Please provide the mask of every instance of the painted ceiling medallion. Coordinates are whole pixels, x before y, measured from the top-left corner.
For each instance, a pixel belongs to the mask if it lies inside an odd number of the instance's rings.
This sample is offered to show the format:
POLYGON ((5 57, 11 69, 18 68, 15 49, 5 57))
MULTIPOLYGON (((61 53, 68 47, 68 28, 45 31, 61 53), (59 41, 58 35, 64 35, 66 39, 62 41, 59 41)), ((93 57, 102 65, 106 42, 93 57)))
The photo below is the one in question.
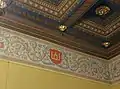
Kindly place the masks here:
POLYGON ((95 13, 96 11, 96 15, 103 16, 109 13, 110 12, 110 8, 107 6, 101 6, 97 8, 96 9, 95 13))
POLYGON ((62 25, 60 25, 59 28, 59 30, 63 32, 66 31, 67 27, 68 26, 62 25))

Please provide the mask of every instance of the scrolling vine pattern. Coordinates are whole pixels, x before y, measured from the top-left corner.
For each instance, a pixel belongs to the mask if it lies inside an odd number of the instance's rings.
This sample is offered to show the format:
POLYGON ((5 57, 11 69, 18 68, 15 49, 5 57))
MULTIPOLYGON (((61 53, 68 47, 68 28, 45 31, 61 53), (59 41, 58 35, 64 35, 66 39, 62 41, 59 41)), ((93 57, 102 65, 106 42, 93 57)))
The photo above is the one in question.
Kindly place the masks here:
POLYGON ((10 58, 14 58, 16 60, 21 60, 29 63, 36 64, 40 66, 49 67, 49 69, 57 69, 64 72, 65 70, 67 73, 71 73, 74 74, 78 76, 83 76, 89 78, 91 78, 97 80, 108 82, 112 80, 114 80, 114 78, 118 78, 118 76, 120 80, 120 60, 116 62, 109 62, 94 56, 89 55, 84 53, 78 52, 71 49, 66 48, 62 46, 57 45, 50 42, 44 41, 46 40, 39 39, 16 32, 6 28, 0 27, 0 43, 4 43, 4 44, 3 48, 0 48, 0 54, 10 58), (50 55, 49 50, 52 48, 59 50, 61 53, 62 51, 62 63, 57 65, 52 62, 50 58, 50 55))

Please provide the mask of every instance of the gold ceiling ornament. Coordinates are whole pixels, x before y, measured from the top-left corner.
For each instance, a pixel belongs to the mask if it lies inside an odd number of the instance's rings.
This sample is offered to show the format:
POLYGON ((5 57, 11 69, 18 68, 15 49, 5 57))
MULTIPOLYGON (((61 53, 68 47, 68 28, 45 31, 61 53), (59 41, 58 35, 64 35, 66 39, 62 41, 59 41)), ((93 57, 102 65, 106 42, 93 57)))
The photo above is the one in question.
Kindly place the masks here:
POLYGON ((8 6, 12 3, 12 0, 0 0, 0 16, 4 15, 5 13, 5 9, 9 7, 8 6))
POLYGON ((96 11, 96 15, 102 16, 105 15, 109 13, 111 9, 107 6, 100 6, 97 8, 96 9, 95 13, 96 11))
POLYGON ((59 28, 59 30, 63 32, 67 30, 67 26, 63 25, 60 25, 59 28))
POLYGON ((6 0, 0 0, 0 9, 6 8, 7 7, 7 3, 6 0))
POLYGON ((107 48, 111 45, 110 42, 103 42, 102 45, 106 48, 107 48))

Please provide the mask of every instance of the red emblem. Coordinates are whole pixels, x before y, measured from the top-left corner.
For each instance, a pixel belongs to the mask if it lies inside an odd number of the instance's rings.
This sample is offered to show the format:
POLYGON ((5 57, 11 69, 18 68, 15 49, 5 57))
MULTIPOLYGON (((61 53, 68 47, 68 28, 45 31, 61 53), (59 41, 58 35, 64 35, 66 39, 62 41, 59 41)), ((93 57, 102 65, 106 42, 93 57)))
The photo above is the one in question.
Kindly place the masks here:
POLYGON ((4 48, 4 43, 2 42, 0 42, 0 48, 4 48))
POLYGON ((50 49, 50 57, 52 62, 56 64, 60 64, 62 61, 62 53, 59 51, 54 49, 50 49))

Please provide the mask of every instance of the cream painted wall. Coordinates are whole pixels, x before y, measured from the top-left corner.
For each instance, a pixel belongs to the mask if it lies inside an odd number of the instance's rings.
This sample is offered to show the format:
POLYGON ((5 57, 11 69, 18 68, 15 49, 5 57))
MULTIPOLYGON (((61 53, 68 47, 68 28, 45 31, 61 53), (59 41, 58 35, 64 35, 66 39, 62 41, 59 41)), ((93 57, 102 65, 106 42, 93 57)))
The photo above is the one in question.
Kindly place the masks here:
POLYGON ((43 69, 32 67, 22 64, 13 62, 8 63, 7 61, 2 61, 1 59, 0 64, 0 75, 1 73, 0 80, 0 89, 110 89, 110 85, 108 84, 103 83, 99 82, 97 82, 85 79, 73 77, 59 73, 54 72, 45 70, 43 69))

